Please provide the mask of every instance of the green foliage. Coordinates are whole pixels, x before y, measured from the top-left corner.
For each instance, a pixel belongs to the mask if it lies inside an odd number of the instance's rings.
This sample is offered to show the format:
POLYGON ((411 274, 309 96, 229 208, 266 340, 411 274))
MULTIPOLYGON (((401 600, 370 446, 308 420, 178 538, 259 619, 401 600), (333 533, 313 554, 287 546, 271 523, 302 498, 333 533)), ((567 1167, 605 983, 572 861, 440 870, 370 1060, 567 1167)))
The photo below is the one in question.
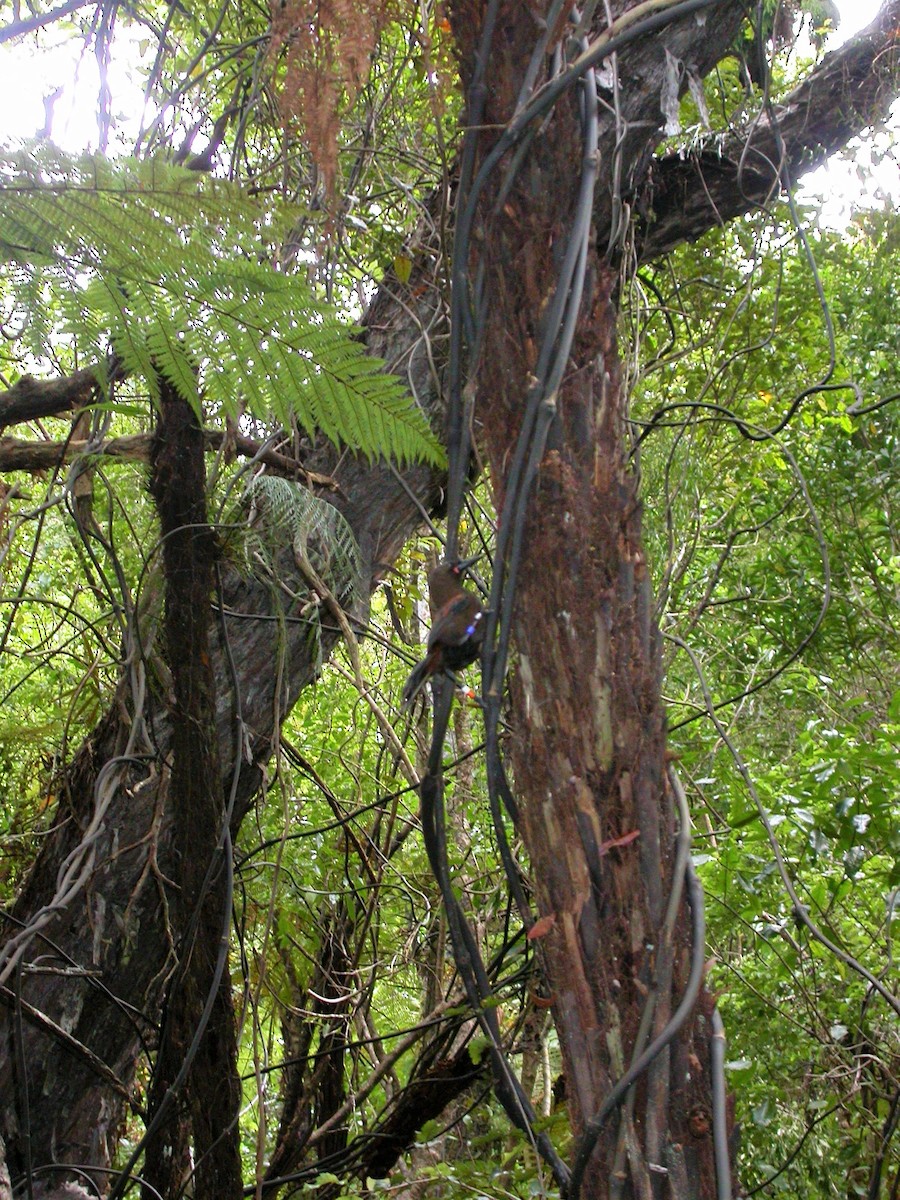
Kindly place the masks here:
POLYGON ((232 418, 245 410, 289 428, 295 420, 313 437, 317 432, 370 456, 440 460, 441 450, 426 421, 397 380, 387 375, 330 307, 316 298, 301 274, 278 270, 274 263, 292 213, 265 208, 235 186, 157 161, 108 161, 98 157, 74 160, 45 145, 0 153, 0 249, 16 309, 25 315, 30 353, 42 358, 62 333, 74 337, 82 364, 96 364, 101 383, 110 351, 129 372, 139 375, 154 397, 161 374, 200 412, 201 405, 232 418))
MULTIPOLYGON (((803 904, 835 944, 882 975, 897 917, 898 701, 897 530, 898 428, 892 405, 861 411, 898 390, 896 217, 861 217, 845 235, 812 234, 836 332, 835 379, 854 386, 811 394, 781 433, 749 442, 729 414, 757 432, 775 427, 798 394, 829 372, 825 323, 809 268, 791 229, 740 222, 649 272, 632 316, 643 376, 633 414, 641 429, 665 409, 641 447, 645 520, 663 627, 695 649, 714 702, 726 702, 720 712, 751 772, 803 904)), ((399 277, 424 249, 406 242, 420 198, 448 166, 443 144, 459 97, 439 104, 434 82, 439 13, 424 5, 420 24, 386 30, 370 78, 340 133, 339 212, 316 209, 317 181, 304 148, 287 142, 265 94, 272 81, 258 60, 267 9, 199 4, 171 9, 159 51, 160 114, 144 144, 190 145, 199 127, 207 137, 234 94, 243 98, 227 162, 258 194, 159 162, 67 161, 46 146, 0 158, 0 242, 7 262, 4 301, 24 323, 31 354, 104 366, 111 348, 153 394, 160 371, 210 417, 250 412, 375 453, 434 454, 423 423, 302 276, 272 267, 286 242, 324 294, 354 299, 392 263, 399 277), (268 190, 307 204, 278 210, 257 198, 268 190)), ((361 652, 366 692, 357 691, 341 651, 287 719, 265 796, 238 832, 235 909, 240 948, 233 961, 246 1104, 240 1120, 247 1181, 274 1150, 283 1104, 306 1090, 298 1128, 317 1121, 326 1034, 340 1028, 348 1038, 338 1083, 352 1099, 350 1167, 308 1157, 295 1188, 329 1197, 417 1190, 435 1199, 553 1195, 534 1155, 487 1097, 472 1094, 427 1126, 390 1181, 353 1181, 351 1160, 420 1069, 419 1052, 439 1020, 366 1092, 373 1070, 446 995, 454 1002, 442 1019, 466 1018, 417 821, 417 799, 373 712, 392 712, 408 665, 395 654, 399 626, 414 656, 421 598, 402 562, 389 608, 379 594, 361 652)), ((731 1041, 729 1072, 742 1128, 741 1177, 786 1198, 863 1194, 898 1072, 891 1024, 856 973, 813 941, 796 923, 755 805, 709 721, 694 667, 672 646, 665 665, 673 738, 694 806, 697 855, 707 892, 713 975, 731 1041)), ((4 896, 36 849, 53 800, 53 768, 108 703, 118 667, 119 614, 151 558, 155 527, 138 473, 96 469, 95 519, 107 542, 77 541, 56 480, 13 502, 34 542, 10 535, 3 590, 10 600, 0 766, 4 896)), ((484 800, 477 719, 459 707, 447 749, 449 846, 457 889, 474 912, 486 958, 502 961, 499 1015, 515 1048, 529 955, 515 932, 484 800)), ((257 478, 225 525, 243 523, 234 550, 254 570, 293 550, 348 598, 359 567, 357 546, 336 508, 283 480, 257 478)), ((736 56, 705 86, 712 123, 730 125, 749 92, 736 56)), ((689 141, 703 123, 693 97, 681 105, 689 141)), ((547 1118, 556 1143, 568 1151, 564 1108, 547 1118)), ((414 763, 424 748, 393 713, 414 763)), ((287 670, 273 625, 272 671, 287 670)), ((547 1081, 532 1077, 536 1103, 547 1081)))
MULTIPOLYGON (((823 934, 877 977, 887 979, 897 924, 900 852, 896 816, 900 763, 896 528, 900 481, 896 405, 888 402, 900 389, 896 324, 896 214, 862 214, 845 232, 809 229, 810 247, 829 306, 836 357, 830 362, 826 320, 805 251, 790 227, 747 220, 674 256, 669 270, 648 275, 639 294, 637 331, 647 365, 634 414, 643 428, 642 463, 648 545, 657 578, 663 628, 692 646, 710 697, 760 798, 799 900, 823 934)), ((772 1178, 770 1193, 787 1197, 867 1195, 898 1064, 891 1012, 848 962, 835 957, 797 922, 755 802, 733 758, 705 717, 706 701, 694 662, 670 644, 666 676, 673 744, 694 801, 695 845, 707 896, 714 975, 729 1039, 730 1074, 741 1128, 740 1176, 748 1187, 772 1178)))
POLYGON ((117 579, 137 580, 155 537, 151 505, 138 470, 127 465, 116 469, 116 492, 106 485, 102 470, 95 471, 91 517, 85 517, 86 494, 69 510, 60 502, 59 481, 51 478, 46 488, 24 476, 6 478, 20 500, 5 517, 0 602, 0 645, 2 657, 0 702, 0 898, 9 904, 21 871, 30 864, 48 819, 52 817, 63 764, 100 717, 119 679, 123 613, 132 602, 117 589, 117 579), (81 538, 88 524, 97 536, 81 538))
POLYGON ((361 561, 359 547, 348 523, 336 507, 307 488, 275 476, 255 476, 240 503, 246 512, 249 525, 249 537, 245 539, 245 552, 252 550, 263 555, 272 565, 282 549, 289 546, 300 562, 307 561, 348 609, 362 598, 361 561))
MULTIPOLYGON (((732 832, 719 834, 715 853, 703 854, 702 877, 714 904, 711 916, 721 964, 715 974, 729 1036, 731 1080, 739 1095, 746 1163, 752 1164, 750 1181, 774 1176, 810 1125, 816 1128, 805 1149, 773 1183, 777 1195, 864 1195, 886 1113, 884 1101, 896 1063, 892 1015, 852 969, 815 943, 792 916, 764 832, 738 786, 703 786, 709 805, 727 820, 732 832), (779 1028, 776 1044, 766 1037, 775 1020, 779 1028)), ((897 922, 900 843, 894 808, 900 784, 900 728, 895 719, 880 723, 861 705, 848 725, 826 728, 814 721, 800 734, 789 762, 757 766, 756 780, 783 854, 813 921, 845 952, 880 972, 878 948, 897 922)))

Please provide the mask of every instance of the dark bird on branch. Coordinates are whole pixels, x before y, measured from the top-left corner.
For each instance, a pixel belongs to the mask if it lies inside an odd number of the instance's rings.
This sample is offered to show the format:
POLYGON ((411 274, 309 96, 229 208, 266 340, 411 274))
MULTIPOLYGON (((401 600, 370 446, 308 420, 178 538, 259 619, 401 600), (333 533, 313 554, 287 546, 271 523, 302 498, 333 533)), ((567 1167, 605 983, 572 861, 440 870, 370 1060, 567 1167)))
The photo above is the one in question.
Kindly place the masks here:
POLYGON ((464 588, 461 583, 462 573, 477 559, 470 559, 462 562, 439 564, 430 571, 428 579, 433 619, 428 639, 426 656, 416 665, 407 680, 403 690, 403 705, 408 707, 429 678, 436 674, 449 673, 463 668, 474 662, 479 656, 484 633, 486 612, 479 597, 464 588))

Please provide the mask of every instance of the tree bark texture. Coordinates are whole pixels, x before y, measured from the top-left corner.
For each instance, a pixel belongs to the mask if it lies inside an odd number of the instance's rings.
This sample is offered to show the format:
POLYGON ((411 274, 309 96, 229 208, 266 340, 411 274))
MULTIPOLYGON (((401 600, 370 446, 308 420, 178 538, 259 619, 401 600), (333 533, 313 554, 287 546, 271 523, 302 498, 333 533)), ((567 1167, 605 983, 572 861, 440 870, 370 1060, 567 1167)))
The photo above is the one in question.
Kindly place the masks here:
MULTIPOLYGON (((665 714, 661 694, 659 639, 641 533, 641 516, 616 339, 616 295, 622 279, 602 239, 616 209, 616 178, 609 169, 624 138, 628 164, 645 163, 661 136, 660 98, 665 84, 666 52, 700 78, 717 62, 738 30, 741 6, 723 3, 701 20, 692 16, 619 54, 620 116, 600 106, 599 173, 594 213, 606 218, 595 238, 570 359, 559 392, 550 398, 556 410, 527 509, 513 622, 516 653, 509 719, 515 791, 541 915, 553 920, 542 942, 575 1131, 585 1130, 617 1078, 664 1027, 679 1003, 695 953, 684 892, 678 921, 667 924, 670 894, 684 885, 673 873, 675 822, 665 767, 665 714)), ((480 203, 469 275, 484 277, 483 351, 476 370, 475 418, 486 446, 499 510, 516 503, 509 494, 511 451, 539 365, 544 326, 574 223, 583 147, 575 90, 564 96, 533 139, 510 184, 501 162, 480 203)), ((709 1061, 711 999, 701 994, 693 1015, 603 1129, 580 1188, 585 1200, 639 1197, 715 1197, 709 1061)), ((507 127, 534 41, 533 21, 522 4, 499 3, 486 80, 488 106, 479 122, 489 131, 507 127)), ((480 0, 458 0, 452 11, 467 81, 473 77, 485 6, 480 0)), ((498 136, 488 131, 481 138, 481 162, 498 136)))
MULTIPOLYGON (((636 1015, 652 995, 654 1031, 663 1023, 683 982, 688 948, 683 928, 670 951, 655 940, 670 888, 673 819, 664 776, 664 717, 659 698, 659 662, 640 533, 640 505, 627 457, 626 418, 615 340, 617 267, 603 259, 615 210, 608 173, 596 193, 594 258, 571 361, 529 509, 514 622, 518 653, 512 686, 515 773, 540 909, 556 919, 544 942, 576 1126, 582 1126, 634 1048, 636 1015), (638 830, 631 844, 609 845, 638 830)), ((32 1169, 35 1195, 51 1195, 65 1175, 54 1164, 110 1167, 123 1119, 136 1103, 135 1062, 156 1047, 162 1002, 179 952, 168 915, 179 870, 170 767, 175 749, 169 675, 155 647, 156 620, 150 603, 125 648, 124 680, 115 701, 64 772, 57 815, 12 913, 4 921, 0 984, 0 1128, 14 1181, 32 1169)), ((508 460, 545 300, 554 285, 557 247, 564 241, 579 153, 572 100, 565 100, 537 138, 500 215, 486 213, 478 250, 490 299, 476 414, 501 506, 508 460)), ((601 173, 619 161, 624 188, 643 214, 642 258, 661 252, 770 197, 775 175, 745 166, 739 134, 714 161, 703 155, 649 164, 659 137, 663 44, 700 76, 724 54, 741 7, 727 2, 708 16, 702 35, 690 21, 631 46, 618 60, 627 137, 619 150, 613 121, 601 129, 601 173)), ((266 586, 221 563, 222 618, 210 630, 222 811, 235 781, 232 833, 247 811, 278 724, 317 669, 304 622, 289 620, 277 638, 276 602, 266 586)), ((708 1090, 705 1012, 701 1010, 605 1134, 588 1184, 591 1196, 628 1195, 609 1175, 626 1160, 636 1195, 706 1195, 709 1155, 703 1108, 708 1090), (691 1194, 678 1182, 689 1174, 703 1185, 691 1194)), ((827 58, 790 107, 777 110, 785 159, 794 176, 878 117, 897 88, 896 37, 900 0, 889 0, 858 61, 861 40, 827 58)), ((374 586, 427 512, 441 508, 445 479, 423 466, 396 473, 319 448, 305 462, 310 469, 336 477, 344 494, 337 499, 361 546, 369 587, 374 586)), ((387 279, 366 318, 368 345, 410 380, 414 394, 441 426, 443 398, 431 362, 443 363, 445 327, 426 254, 407 285, 387 279)), ((488 81, 488 120, 507 121, 536 34, 530 7, 504 3, 488 81)), ((93 375, 82 371, 67 382, 24 380, 0 397, 0 425, 77 406, 93 393, 93 375)), ((453 9, 464 76, 469 79, 483 4, 467 0, 453 9)))
POLYGON ((236 1200, 243 1194, 238 1121, 240 1105, 236 1036, 228 961, 232 902, 229 815, 223 795, 216 718, 216 691, 210 649, 216 539, 208 523, 203 433, 194 410, 162 379, 159 413, 152 454, 151 491, 159 514, 165 587, 164 644, 171 680, 172 756, 164 768, 172 817, 172 844, 177 886, 170 899, 168 929, 176 961, 168 982, 149 1104, 151 1127, 143 1167, 147 1195, 177 1196, 186 1182, 185 1170, 193 1151, 195 1196, 236 1200))
POLYGON ((804 174, 824 164, 828 158, 864 130, 884 121, 896 96, 900 54, 897 31, 900 26, 900 0, 889 0, 868 27, 838 50, 825 55, 820 65, 784 99, 765 109, 747 129, 738 127, 716 140, 714 148, 662 160, 638 182, 634 209, 639 215, 637 251, 642 260, 658 258, 685 240, 693 241, 704 232, 769 203, 804 174))

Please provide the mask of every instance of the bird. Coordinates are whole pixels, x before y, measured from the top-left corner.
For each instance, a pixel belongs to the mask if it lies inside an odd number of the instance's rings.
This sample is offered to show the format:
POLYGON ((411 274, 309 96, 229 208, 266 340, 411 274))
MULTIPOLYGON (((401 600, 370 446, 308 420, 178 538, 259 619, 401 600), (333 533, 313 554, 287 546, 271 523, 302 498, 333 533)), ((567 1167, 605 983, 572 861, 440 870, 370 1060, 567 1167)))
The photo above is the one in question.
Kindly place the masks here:
POLYGON ((477 560, 477 556, 468 560, 439 563, 429 573, 428 580, 433 618, 428 638, 426 655, 412 670, 403 689, 403 707, 408 708, 428 679, 437 674, 455 671, 471 664, 478 658, 483 640, 487 613, 478 596, 463 587, 461 581, 462 573, 477 560))

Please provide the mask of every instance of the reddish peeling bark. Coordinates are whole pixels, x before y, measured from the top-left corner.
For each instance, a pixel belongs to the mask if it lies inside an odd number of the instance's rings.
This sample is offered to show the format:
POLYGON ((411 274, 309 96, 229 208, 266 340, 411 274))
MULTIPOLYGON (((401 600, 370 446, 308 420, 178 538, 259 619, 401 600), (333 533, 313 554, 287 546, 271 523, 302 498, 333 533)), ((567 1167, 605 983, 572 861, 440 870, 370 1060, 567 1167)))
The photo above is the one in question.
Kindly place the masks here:
MULTIPOLYGON (((660 655, 642 539, 637 480, 629 461, 627 414, 616 341, 618 269, 595 253, 592 260, 571 355, 528 509, 514 620, 515 658, 509 719, 515 786, 540 914, 554 918, 542 943, 566 1073, 568 1101, 576 1133, 584 1130, 632 1059, 666 1024, 681 997, 691 962, 690 920, 684 897, 674 931, 664 929, 671 890, 684 884, 673 877, 675 822, 665 771, 665 713, 660 690, 660 655)), ((485 271, 484 352, 477 371, 476 420, 482 431, 500 509, 506 504, 511 451, 534 375, 545 318, 572 226, 582 146, 574 91, 563 98, 532 143, 499 207, 493 185, 482 198, 469 274, 485 271)), ((688 1195, 711 1200, 715 1193, 708 1044, 711 1000, 703 997, 683 1030, 643 1077, 633 1098, 606 1122, 580 1190, 585 1200, 688 1195)), ((646 161, 659 138, 664 47, 701 76, 717 61, 738 26, 740 6, 723 4, 708 16, 701 40, 694 17, 620 54, 618 63, 631 163, 646 161)), ((509 0, 500 4, 487 71, 488 99, 482 125, 502 130, 511 116, 535 34, 528 7, 509 0)), ((463 51, 464 76, 471 79, 485 4, 472 0, 455 4, 453 20, 463 51)), ((601 114, 600 163, 613 162, 617 125, 601 114)), ((594 213, 612 211, 613 178, 601 168, 594 213)), ((498 135, 483 134, 482 157, 498 135)))

